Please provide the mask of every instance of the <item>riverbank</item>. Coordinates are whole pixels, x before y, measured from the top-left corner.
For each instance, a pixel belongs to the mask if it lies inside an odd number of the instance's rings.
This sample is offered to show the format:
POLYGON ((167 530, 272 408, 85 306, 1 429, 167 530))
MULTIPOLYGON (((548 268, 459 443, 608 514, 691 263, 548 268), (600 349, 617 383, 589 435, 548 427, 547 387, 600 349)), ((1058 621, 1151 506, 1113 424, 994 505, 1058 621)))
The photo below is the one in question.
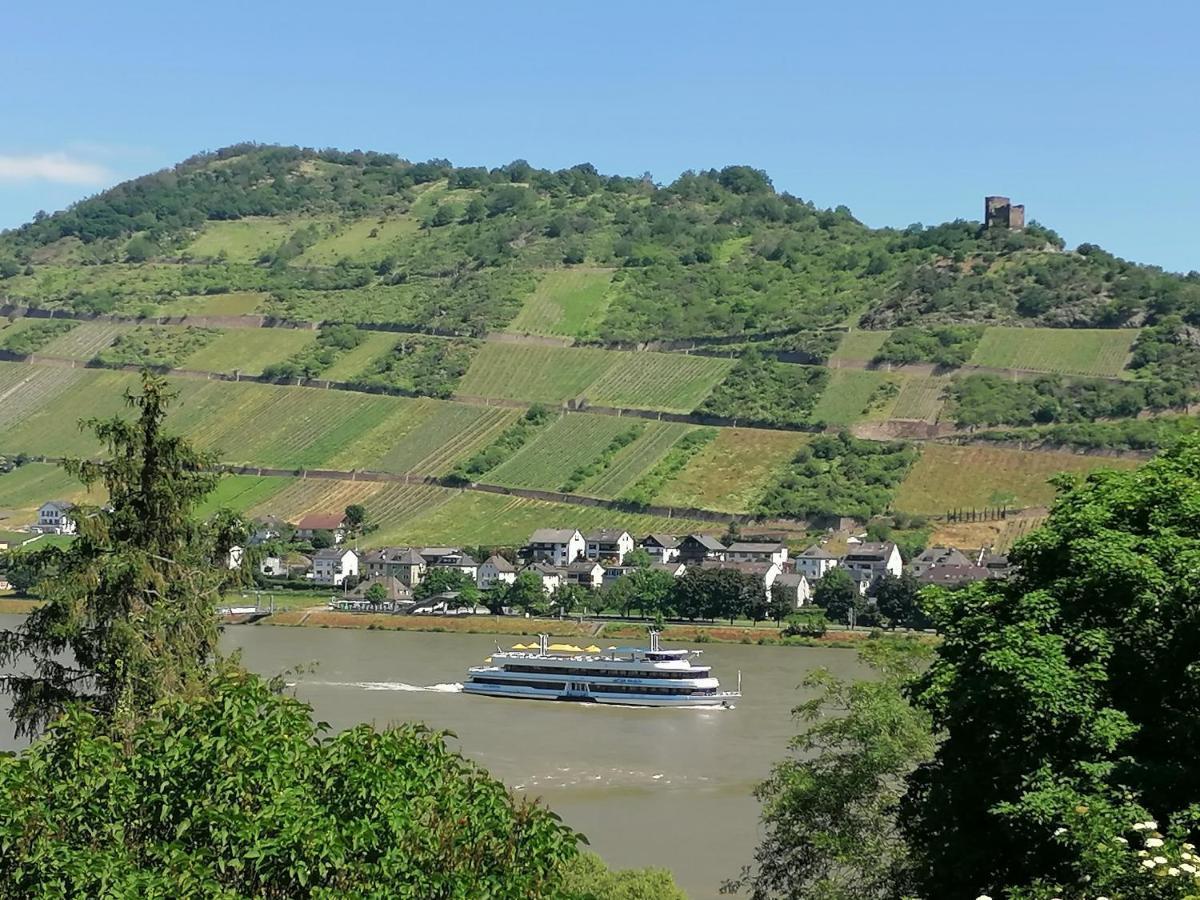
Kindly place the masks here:
MULTIPOLYGON (((594 638, 609 640, 646 640, 650 624, 567 619, 488 616, 442 617, 340 612, 317 607, 304 610, 288 610, 258 619, 254 624, 291 627, 430 632, 439 633, 527 635, 547 634, 553 637, 594 638)), ((832 630, 820 637, 784 636, 781 629, 773 625, 753 626, 732 626, 715 624, 667 624, 662 627, 662 638, 669 642, 750 644, 842 648, 853 648, 873 633, 869 630, 832 630)), ((907 635, 914 639, 933 640, 933 635, 907 635)))

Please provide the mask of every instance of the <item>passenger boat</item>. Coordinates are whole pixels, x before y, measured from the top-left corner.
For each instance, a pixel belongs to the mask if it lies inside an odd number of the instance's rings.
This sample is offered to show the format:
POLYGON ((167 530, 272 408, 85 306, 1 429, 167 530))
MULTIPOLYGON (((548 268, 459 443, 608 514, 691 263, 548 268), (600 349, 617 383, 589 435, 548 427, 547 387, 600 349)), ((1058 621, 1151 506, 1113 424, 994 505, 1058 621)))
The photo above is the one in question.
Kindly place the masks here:
POLYGON ((740 697, 740 671, 737 691, 721 691, 718 679, 710 675, 710 667, 695 664, 701 650, 661 649, 657 632, 651 631, 649 648, 607 648, 549 644, 548 635, 539 635, 538 645, 517 645, 510 651, 496 650, 484 665, 469 668, 463 692, 508 698, 561 700, 658 707, 729 706, 740 697))

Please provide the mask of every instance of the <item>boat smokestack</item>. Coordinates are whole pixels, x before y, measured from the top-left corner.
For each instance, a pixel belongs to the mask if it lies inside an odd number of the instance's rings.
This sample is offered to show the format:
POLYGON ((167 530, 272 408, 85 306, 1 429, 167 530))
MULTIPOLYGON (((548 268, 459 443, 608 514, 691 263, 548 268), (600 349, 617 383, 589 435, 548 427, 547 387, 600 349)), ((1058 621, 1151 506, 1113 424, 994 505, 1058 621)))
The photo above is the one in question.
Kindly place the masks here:
POLYGON ((548 655, 548 648, 549 638, 548 634, 539 634, 539 650, 542 655, 548 655))
POLYGON ((649 629, 650 648, 651 652, 660 650, 659 643, 659 638, 660 632, 655 629, 649 629))

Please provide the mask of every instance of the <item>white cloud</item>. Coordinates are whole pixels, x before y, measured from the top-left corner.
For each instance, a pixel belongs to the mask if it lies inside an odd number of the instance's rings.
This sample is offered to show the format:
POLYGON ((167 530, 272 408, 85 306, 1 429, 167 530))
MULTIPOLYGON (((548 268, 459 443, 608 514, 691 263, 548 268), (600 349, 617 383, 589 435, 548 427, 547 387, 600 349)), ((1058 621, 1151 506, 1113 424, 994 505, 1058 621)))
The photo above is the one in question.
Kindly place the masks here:
POLYGON ((95 185, 110 181, 113 175, 105 166, 74 158, 64 153, 45 153, 24 155, 0 154, 0 182, 46 181, 66 184, 95 185))

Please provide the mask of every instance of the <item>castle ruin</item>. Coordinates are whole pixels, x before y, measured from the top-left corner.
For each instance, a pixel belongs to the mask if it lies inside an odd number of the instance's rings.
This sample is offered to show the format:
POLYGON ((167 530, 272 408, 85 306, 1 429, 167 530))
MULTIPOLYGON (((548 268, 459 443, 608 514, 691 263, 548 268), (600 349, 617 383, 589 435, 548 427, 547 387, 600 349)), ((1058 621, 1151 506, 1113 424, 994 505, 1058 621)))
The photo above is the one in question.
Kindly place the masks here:
POLYGON ((1014 230, 1023 230, 1025 223, 1025 209, 1023 204, 1013 205, 1008 197, 998 196, 987 196, 985 200, 985 210, 984 223, 987 228, 998 227, 1014 230))

